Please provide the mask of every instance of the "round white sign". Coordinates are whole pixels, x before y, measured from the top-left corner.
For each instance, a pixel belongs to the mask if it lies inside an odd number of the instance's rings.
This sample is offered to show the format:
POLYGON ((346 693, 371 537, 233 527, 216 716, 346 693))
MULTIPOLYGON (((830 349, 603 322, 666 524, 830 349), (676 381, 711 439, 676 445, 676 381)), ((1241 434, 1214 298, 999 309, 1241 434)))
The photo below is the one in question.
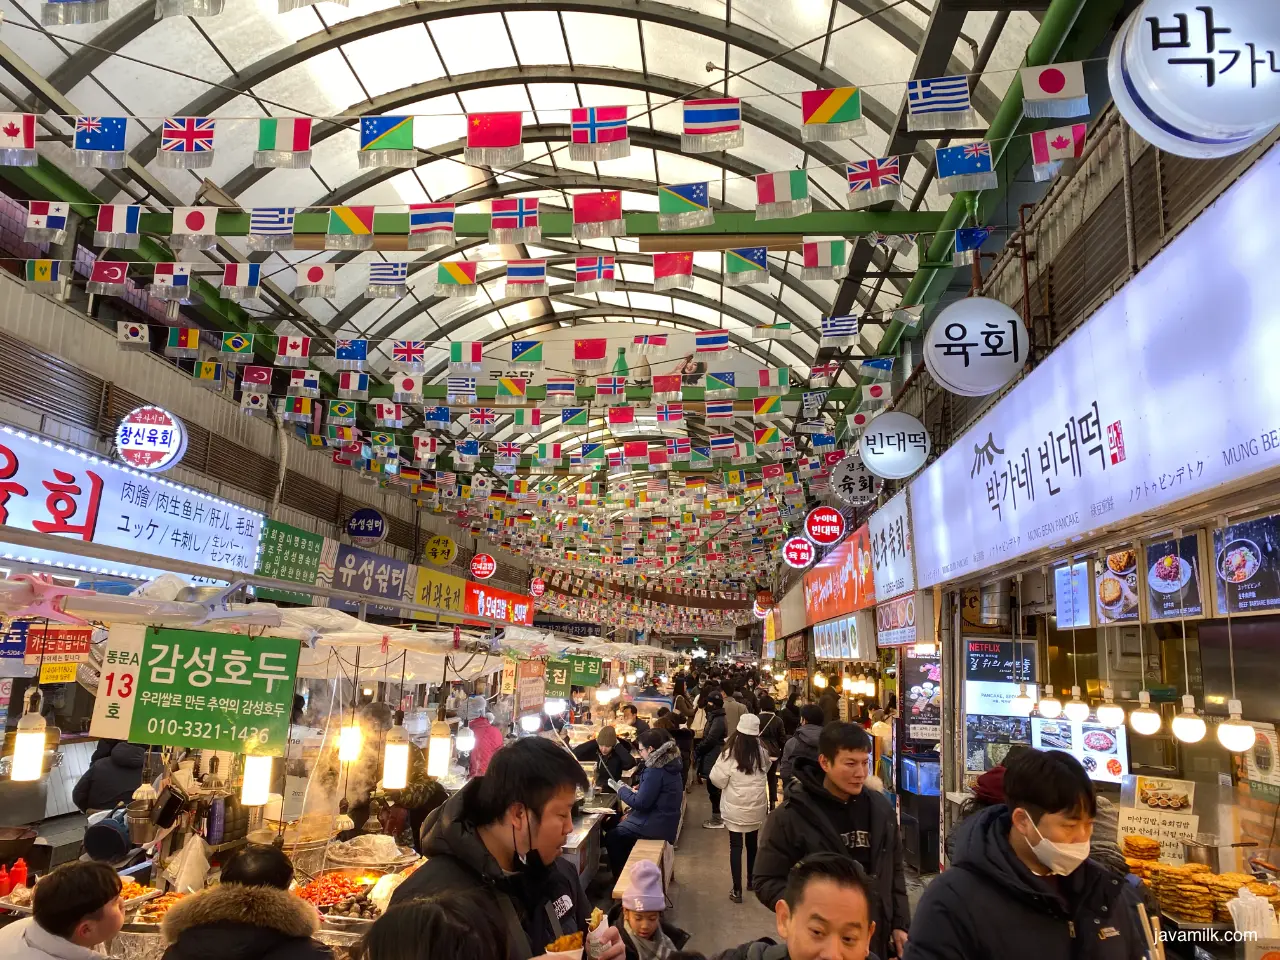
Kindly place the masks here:
POLYGON ((135 409, 122 418, 115 435, 117 453, 121 460, 132 468, 147 472, 162 472, 177 464, 185 453, 187 438, 184 426, 175 415, 157 406, 144 406, 135 409))
POLYGON ((1203 159, 1222 157, 1241 152, 1260 140, 1280 119, 1280 73, 1273 72, 1273 62, 1280 53, 1280 4, 1256 0, 1219 0, 1212 4, 1188 4, 1180 0, 1147 0, 1129 17, 1114 40, 1108 63, 1109 89, 1122 115, 1141 136, 1160 148, 1180 156, 1203 159))
POLYGON ((854 457, 846 457, 832 470, 831 485, 835 492, 844 502, 856 505, 864 505, 872 502, 876 496, 877 484, 873 475, 859 459, 854 457))
POLYGON ((866 428, 859 442, 858 451, 863 463, 874 475, 888 479, 904 479, 914 474, 925 463, 931 448, 929 436, 923 424, 913 416, 891 410, 875 418, 866 428))
POLYGON ((929 374, 945 389, 963 396, 984 396, 997 391, 1009 383, 1026 364, 1028 344, 1027 332, 1020 316, 1004 303, 988 298, 972 296, 949 305, 935 318, 926 335, 924 357, 929 374))

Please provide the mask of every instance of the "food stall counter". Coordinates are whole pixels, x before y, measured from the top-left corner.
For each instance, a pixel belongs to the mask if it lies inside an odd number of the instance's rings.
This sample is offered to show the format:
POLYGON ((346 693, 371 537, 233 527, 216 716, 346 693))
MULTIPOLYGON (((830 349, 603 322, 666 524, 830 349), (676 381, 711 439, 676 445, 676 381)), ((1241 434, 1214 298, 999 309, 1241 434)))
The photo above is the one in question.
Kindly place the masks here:
POLYGON ((589 885, 597 872, 601 855, 603 826, 608 814, 602 813, 584 813, 574 820, 573 830, 566 839, 562 848, 562 855, 576 867, 584 888, 589 885))

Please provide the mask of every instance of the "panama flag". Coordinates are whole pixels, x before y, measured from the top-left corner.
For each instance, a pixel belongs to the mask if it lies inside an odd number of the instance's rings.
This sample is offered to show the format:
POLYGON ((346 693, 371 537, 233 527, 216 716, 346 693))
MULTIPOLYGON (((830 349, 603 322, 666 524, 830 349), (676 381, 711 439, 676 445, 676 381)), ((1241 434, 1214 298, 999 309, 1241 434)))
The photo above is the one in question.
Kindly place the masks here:
POLYGON ((1038 181, 1050 180, 1059 173, 1068 162, 1073 163, 1082 156, 1087 132, 1087 124, 1079 123, 1059 128, 1031 133, 1031 141, 1034 178, 1038 181))
POLYGON ((311 154, 312 120, 308 117, 270 117, 259 119, 259 127, 257 149, 254 156, 254 166, 258 168, 273 168, 304 169, 310 166, 311 154))
POLYGON ((688 153, 696 153, 725 150, 743 146, 744 142, 741 114, 741 106, 739 98, 723 97, 685 100, 683 104, 683 129, 681 141, 681 151, 688 153))
POLYGON ((577 108, 571 109, 571 135, 570 158, 580 162, 591 162, 628 157, 630 150, 627 110, 626 106, 608 106, 577 108))
POLYGON ((847 275, 847 246, 844 240, 805 242, 802 247, 802 279, 806 281, 839 279, 847 275))
POLYGON ((840 141, 863 135, 867 129, 862 115, 860 90, 852 85, 838 88, 802 91, 802 139, 806 141, 840 141))
POLYGON ((674 252, 672 253, 657 253, 653 254, 654 291, 659 291, 667 289, 692 289, 694 285, 693 278, 693 252, 674 252))
POLYGON ((726 330, 718 330, 700 331, 695 332, 695 352, 717 352, 727 350, 729 345, 729 336, 726 330))
POLYGON ((29 203, 24 240, 29 243, 61 243, 66 237, 66 229, 70 203, 34 200, 29 203))
POLYGON ((155 265, 151 294, 157 298, 185 302, 190 294, 190 280, 192 263, 159 263, 155 265))
POLYGON ((775 173, 760 174, 755 176, 756 198, 756 218, 760 220, 792 217, 810 213, 812 208, 807 171, 801 170, 791 170, 775 173))

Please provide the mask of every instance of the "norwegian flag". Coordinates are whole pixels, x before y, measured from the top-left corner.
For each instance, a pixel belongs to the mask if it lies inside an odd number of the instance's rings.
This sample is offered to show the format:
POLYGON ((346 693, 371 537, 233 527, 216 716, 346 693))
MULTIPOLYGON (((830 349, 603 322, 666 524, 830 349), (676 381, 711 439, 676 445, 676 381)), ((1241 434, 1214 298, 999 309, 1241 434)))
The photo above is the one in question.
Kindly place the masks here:
POLYGON ((595 292, 612 292, 616 286, 616 265, 614 256, 598 255, 597 256, 579 257, 575 258, 575 294, 595 292))
POLYGON ((596 388, 597 396, 614 396, 625 395, 626 378, 618 376, 603 376, 596 378, 596 388))
POLYGON ((661 423, 664 422, 679 422, 684 420, 684 404, 681 402, 659 404, 657 408, 657 421, 661 423))
POLYGON ((668 438, 666 441, 667 450, 669 458, 674 461, 688 460, 691 453, 691 441, 687 438, 668 438))
POLYGON ((516 243, 536 241, 540 236, 539 213, 539 202, 537 198, 503 198, 491 201, 490 240, 496 243, 516 243))
POLYGON ((392 340, 392 362, 402 369, 408 371, 423 368, 425 364, 425 358, 426 340, 392 340))

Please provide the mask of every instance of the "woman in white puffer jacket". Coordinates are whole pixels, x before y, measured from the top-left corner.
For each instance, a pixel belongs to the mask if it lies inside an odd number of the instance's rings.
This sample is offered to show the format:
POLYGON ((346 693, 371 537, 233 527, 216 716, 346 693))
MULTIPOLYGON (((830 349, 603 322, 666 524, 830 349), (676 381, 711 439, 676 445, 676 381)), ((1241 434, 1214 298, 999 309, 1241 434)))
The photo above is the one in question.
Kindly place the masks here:
POLYGON ((770 760, 760 743, 760 721, 757 715, 745 714, 738 719, 735 735, 729 739, 710 773, 711 783, 722 791, 721 816, 729 833, 730 843, 730 862, 733 886, 730 898, 735 903, 742 903, 741 857, 744 840, 747 854, 747 888, 751 889, 757 846, 758 831, 763 825, 768 813, 768 789, 767 776, 770 760))

